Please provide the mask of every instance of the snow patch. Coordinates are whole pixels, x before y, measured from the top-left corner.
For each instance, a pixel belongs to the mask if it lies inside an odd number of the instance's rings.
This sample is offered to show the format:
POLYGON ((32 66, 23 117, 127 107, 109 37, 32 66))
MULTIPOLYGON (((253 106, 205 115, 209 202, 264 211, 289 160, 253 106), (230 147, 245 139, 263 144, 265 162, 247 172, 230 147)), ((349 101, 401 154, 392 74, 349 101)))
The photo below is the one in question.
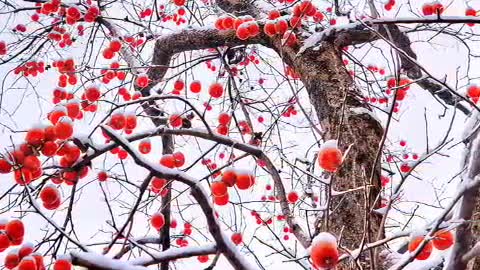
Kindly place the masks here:
POLYGON ((360 107, 356 107, 354 108, 350 108, 350 110, 354 115, 367 114, 377 121, 377 122, 381 124, 382 123, 375 113, 372 111, 366 108, 360 107))
POLYGON ((322 151, 326 149, 334 148, 338 148, 338 141, 336 140, 328 140, 324 142, 321 146, 319 150, 320 151, 322 151))

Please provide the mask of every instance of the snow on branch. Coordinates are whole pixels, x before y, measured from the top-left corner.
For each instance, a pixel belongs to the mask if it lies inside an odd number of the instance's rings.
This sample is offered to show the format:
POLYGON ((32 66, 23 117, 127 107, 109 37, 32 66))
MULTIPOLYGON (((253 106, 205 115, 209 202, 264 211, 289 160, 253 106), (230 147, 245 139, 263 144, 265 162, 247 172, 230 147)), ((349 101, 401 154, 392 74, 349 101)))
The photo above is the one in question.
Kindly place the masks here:
POLYGON ((79 266, 82 266, 88 269, 103 270, 147 270, 148 268, 141 266, 137 266, 133 265, 128 262, 113 259, 106 257, 106 256, 91 252, 81 252, 73 251, 70 253, 72 260, 72 264, 79 266))
MULTIPOLYGON (((468 187, 474 186, 480 176, 480 133, 477 125, 480 118, 480 114, 476 112, 474 113, 466 126, 464 136, 468 134, 468 138, 464 138, 464 140, 467 144, 464 163, 465 171, 462 176, 462 181, 460 184, 460 188, 464 189, 468 187), (475 130, 471 130, 475 125, 475 130)), ((455 233, 456 242, 451 252, 447 262, 447 270, 462 269, 466 266, 467 262, 463 257, 472 247, 472 241, 474 233, 472 230, 471 222, 466 222, 458 227, 455 233)), ((454 213, 454 218, 469 221, 471 220, 475 211, 478 211, 478 200, 479 196, 478 185, 477 187, 470 189, 461 199, 454 213)))
POLYGON ((205 246, 195 247, 171 248, 163 252, 153 253, 149 254, 153 256, 148 256, 137 258, 128 262, 134 265, 138 265, 147 266, 165 261, 194 256, 205 255, 213 254, 217 252, 217 248, 215 244, 210 244, 205 246))

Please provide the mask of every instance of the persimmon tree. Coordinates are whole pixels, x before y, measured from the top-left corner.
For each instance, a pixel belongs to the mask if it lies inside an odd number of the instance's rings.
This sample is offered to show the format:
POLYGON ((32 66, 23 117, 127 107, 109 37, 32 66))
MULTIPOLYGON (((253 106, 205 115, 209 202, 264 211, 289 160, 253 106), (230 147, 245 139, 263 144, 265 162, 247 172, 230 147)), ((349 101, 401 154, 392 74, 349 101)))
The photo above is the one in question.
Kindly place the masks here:
POLYGON ((199 1, 1 0, 0 64, 3 81, 0 102, 1 145, 0 172, 2 176, 0 243, 5 268, 27 270, 68 270, 75 266, 91 269, 182 269, 186 268, 269 269, 283 265, 303 269, 480 269, 477 218, 480 212, 479 187, 479 89, 477 69, 478 20, 475 1, 459 1, 353 0, 283 1, 205 0, 199 1), (442 178, 431 182, 432 190, 423 189, 433 174, 442 178), (442 47, 462 47, 457 51, 442 51, 442 47))

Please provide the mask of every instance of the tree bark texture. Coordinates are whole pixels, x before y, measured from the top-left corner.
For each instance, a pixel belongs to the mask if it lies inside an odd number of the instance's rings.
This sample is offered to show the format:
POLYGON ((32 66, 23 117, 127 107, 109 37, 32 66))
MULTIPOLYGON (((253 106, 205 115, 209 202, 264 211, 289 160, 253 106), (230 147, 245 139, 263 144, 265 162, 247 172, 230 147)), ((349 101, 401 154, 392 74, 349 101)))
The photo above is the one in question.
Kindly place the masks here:
MULTIPOLYGON (((309 95, 311 103, 317 113, 326 140, 339 138, 339 145, 343 150, 352 145, 340 171, 332 176, 332 188, 338 192, 360 187, 366 187, 366 191, 362 189, 332 198, 329 219, 327 228, 325 220, 319 220, 316 225, 316 234, 326 229, 341 238, 341 244, 350 249, 357 248, 364 238, 369 242, 375 241, 381 221, 381 217, 371 212, 381 188, 380 181, 380 159, 376 158, 383 131, 381 124, 369 113, 356 113, 359 109, 365 112, 370 110, 364 102, 360 91, 356 88, 352 79, 345 67, 341 55, 341 49, 328 42, 321 43, 318 50, 309 49, 299 55, 289 49, 282 48, 278 40, 275 47, 287 53, 285 61, 292 64, 299 73, 309 95), (370 181, 370 176, 373 172, 374 177, 370 181)), ((370 269, 369 259, 365 256, 361 256, 360 263, 366 269, 370 269)), ((358 269, 356 265, 350 265, 344 264, 338 269, 358 269)))

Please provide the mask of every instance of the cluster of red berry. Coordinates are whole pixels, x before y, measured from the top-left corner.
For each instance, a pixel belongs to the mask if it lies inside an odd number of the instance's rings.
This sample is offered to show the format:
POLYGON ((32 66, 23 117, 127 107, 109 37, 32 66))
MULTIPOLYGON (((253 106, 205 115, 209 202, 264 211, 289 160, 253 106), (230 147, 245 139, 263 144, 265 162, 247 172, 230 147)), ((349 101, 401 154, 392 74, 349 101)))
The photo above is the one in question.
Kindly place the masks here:
POLYGON ((112 62, 110 65, 110 70, 106 69, 102 69, 101 71, 102 79, 102 83, 107 84, 109 84, 111 80, 115 79, 116 78, 121 81, 125 80, 126 78, 126 72, 122 70, 119 70, 120 66, 120 63, 116 62, 112 62))
POLYGON ((60 74, 58 84, 59 87, 67 87, 68 84, 73 85, 75 85, 78 81, 78 80, 75 74, 76 71, 74 59, 70 58, 70 59, 54 61, 52 64, 53 67, 57 69, 60 74))
POLYGON ((433 1, 435 2, 425 3, 422 7, 422 11, 425 16, 437 14, 441 14, 443 13, 445 8, 444 9, 444 5, 437 1, 433 1))
POLYGON ((37 61, 39 62, 34 61, 30 61, 21 66, 16 67, 14 70, 14 74, 18 75, 19 74, 23 74, 21 75, 27 77, 30 76, 35 77, 40 74, 45 72, 45 63, 42 61, 37 61))
POLYGON ((228 188, 235 186, 240 190, 246 190, 252 187, 255 183, 255 176, 251 173, 245 171, 228 168, 222 174, 220 179, 212 182, 211 186, 211 190, 213 198, 215 204, 220 206, 225 205, 229 202, 229 197, 228 188))
MULTIPOLYGON (((427 243, 415 258, 417 260, 425 260, 429 258, 434 248, 438 250, 445 250, 451 247, 454 242, 454 238, 452 232, 448 230, 438 230, 434 235, 432 240, 427 242, 427 243)), ((414 252, 420 245, 423 241, 425 237, 424 235, 412 235, 408 247, 409 252, 414 252)))
POLYGON ((122 46, 122 44, 120 40, 115 39, 111 41, 110 40, 109 46, 103 50, 102 54, 105 59, 111 59, 121 50, 122 46))

